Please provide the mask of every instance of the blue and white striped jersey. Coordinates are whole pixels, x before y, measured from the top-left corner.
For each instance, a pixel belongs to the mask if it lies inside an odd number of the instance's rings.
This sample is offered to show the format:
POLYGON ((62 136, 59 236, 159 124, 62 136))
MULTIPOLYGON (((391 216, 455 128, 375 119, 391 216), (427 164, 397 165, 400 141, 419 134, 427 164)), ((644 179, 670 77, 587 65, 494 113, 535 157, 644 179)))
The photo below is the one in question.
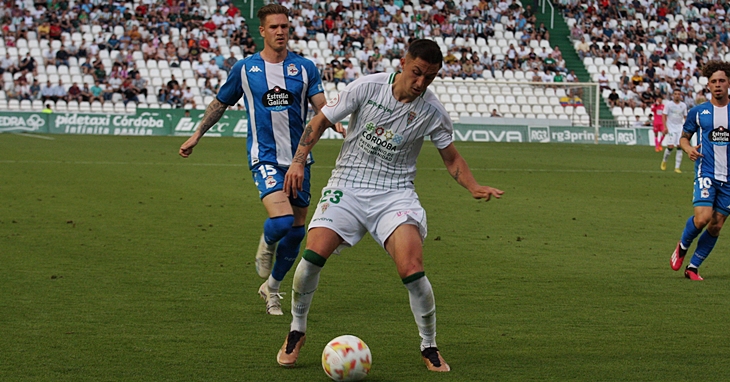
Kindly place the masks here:
MULTIPOLYGON (((289 51, 285 61, 274 64, 264 61, 258 53, 237 62, 233 67, 225 84, 220 89, 216 99, 225 104, 235 105, 243 95, 248 117, 247 151, 249 164, 251 168, 260 163, 272 164, 284 167, 290 166, 303 132, 308 111, 308 101, 312 96, 323 92, 319 71, 313 62, 289 51)), ((307 163, 313 163, 311 153, 307 163)))
POLYGON ((727 147, 730 143, 730 130, 728 130, 729 114, 728 107, 716 107, 710 102, 706 102, 690 109, 683 128, 686 133, 698 133, 698 141, 701 145, 699 151, 703 155, 695 163, 696 177, 709 177, 720 182, 727 182, 728 176, 728 165, 730 157, 730 151, 727 147))

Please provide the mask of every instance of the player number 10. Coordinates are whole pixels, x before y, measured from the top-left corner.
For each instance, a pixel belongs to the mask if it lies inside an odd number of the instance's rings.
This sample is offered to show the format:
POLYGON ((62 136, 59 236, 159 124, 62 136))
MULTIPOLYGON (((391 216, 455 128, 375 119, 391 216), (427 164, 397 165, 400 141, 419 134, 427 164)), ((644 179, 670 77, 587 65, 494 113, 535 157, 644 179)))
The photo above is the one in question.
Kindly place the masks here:
POLYGON ((701 189, 708 189, 712 187, 712 182, 711 178, 705 177, 701 177, 703 178, 698 178, 697 180, 701 189))

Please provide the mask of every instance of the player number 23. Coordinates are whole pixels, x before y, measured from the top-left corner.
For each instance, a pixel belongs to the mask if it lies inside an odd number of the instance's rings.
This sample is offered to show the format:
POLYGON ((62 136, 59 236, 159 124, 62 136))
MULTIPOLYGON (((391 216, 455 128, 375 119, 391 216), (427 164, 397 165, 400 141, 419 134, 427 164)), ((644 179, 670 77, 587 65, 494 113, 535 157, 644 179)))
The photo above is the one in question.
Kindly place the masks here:
POLYGON ((343 195, 343 192, 339 190, 326 190, 323 192, 323 196, 319 203, 327 202, 326 201, 328 200, 333 203, 335 204, 339 203, 343 195))

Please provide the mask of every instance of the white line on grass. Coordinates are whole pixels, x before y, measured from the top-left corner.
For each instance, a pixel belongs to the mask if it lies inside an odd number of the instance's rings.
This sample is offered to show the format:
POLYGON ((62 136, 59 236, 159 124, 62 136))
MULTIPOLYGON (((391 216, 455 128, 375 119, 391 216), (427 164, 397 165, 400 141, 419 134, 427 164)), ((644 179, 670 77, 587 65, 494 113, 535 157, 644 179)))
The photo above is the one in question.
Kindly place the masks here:
POLYGON ((24 133, 14 133, 12 134, 22 136, 35 138, 42 139, 51 140, 55 140, 55 138, 41 135, 24 133))
MULTIPOLYGON (((50 160, 45 161, 25 160, 0 160, 0 164, 64 164, 87 165, 136 165, 155 166, 162 165, 166 166, 173 165, 193 166, 214 167, 248 167, 247 164, 200 163, 188 162, 124 162, 90 161, 72 161, 50 160)), ((658 173, 658 170, 608 170, 586 169, 557 169, 505 168, 471 168, 472 171, 509 172, 542 172, 546 173, 550 172, 555 173, 658 173)), ((431 168, 427 167, 419 167, 418 169, 422 171, 429 170, 439 170, 446 171, 444 167, 431 168)), ((327 166, 318 166, 316 165, 312 168, 319 169, 330 169, 333 167, 327 166)))

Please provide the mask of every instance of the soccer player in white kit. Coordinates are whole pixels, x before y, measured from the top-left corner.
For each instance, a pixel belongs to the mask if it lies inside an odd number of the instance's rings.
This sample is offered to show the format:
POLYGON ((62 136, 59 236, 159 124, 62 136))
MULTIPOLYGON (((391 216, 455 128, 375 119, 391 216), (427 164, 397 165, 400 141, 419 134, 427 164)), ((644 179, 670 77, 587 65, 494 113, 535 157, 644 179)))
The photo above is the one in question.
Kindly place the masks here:
POLYGON ((688 110, 687 106, 682 100, 682 92, 678 88, 673 91, 673 101, 665 104, 663 117, 666 130, 664 134, 668 137, 664 142, 666 146, 660 168, 666 171, 667 160, 675 146, 677 149, 675 163, 675 173, 681 173, 680 167, 683 155, 683 151, 679 149, 679 144, 683 128, 684 121, 687 115, 688 110))
POLYGON ((449 173, 477 199, 499 198, 504 191, 478 184, 464 159, 455 148, 452 140, 453 126, 448 114, 435 95, 427 89, 440 70, 443 59, 439 46, 433 40, 412 41, 405 57, 401 59, 402 73, 375 74, 359 78, 350 84, 336 97, 328 102, 306 127, 291 166, 285 177, 284 190, 294 196, 301 188, 307 156, 327 126, 351 115, 346 136, 331 177, 321 196, 309 226, 306 248, 296 269, 293 281, 292 306, 293 318, 288 335, 277 356, 277 362, 283 366, 294 366, 305 339, 308 313, 322 268, 332 253, 341 248, 353 246, 368 232, 394 260, 399 275, 408 291, 410 304, 421 338, 421 355, 429 370, 444 372, 451 370, 436 348, 436 329, 435 302, 431 285, 424 273, 422 244, 427 232, 426 216, 414 188, 417 156, 427 135, 439 151, 449 173))

